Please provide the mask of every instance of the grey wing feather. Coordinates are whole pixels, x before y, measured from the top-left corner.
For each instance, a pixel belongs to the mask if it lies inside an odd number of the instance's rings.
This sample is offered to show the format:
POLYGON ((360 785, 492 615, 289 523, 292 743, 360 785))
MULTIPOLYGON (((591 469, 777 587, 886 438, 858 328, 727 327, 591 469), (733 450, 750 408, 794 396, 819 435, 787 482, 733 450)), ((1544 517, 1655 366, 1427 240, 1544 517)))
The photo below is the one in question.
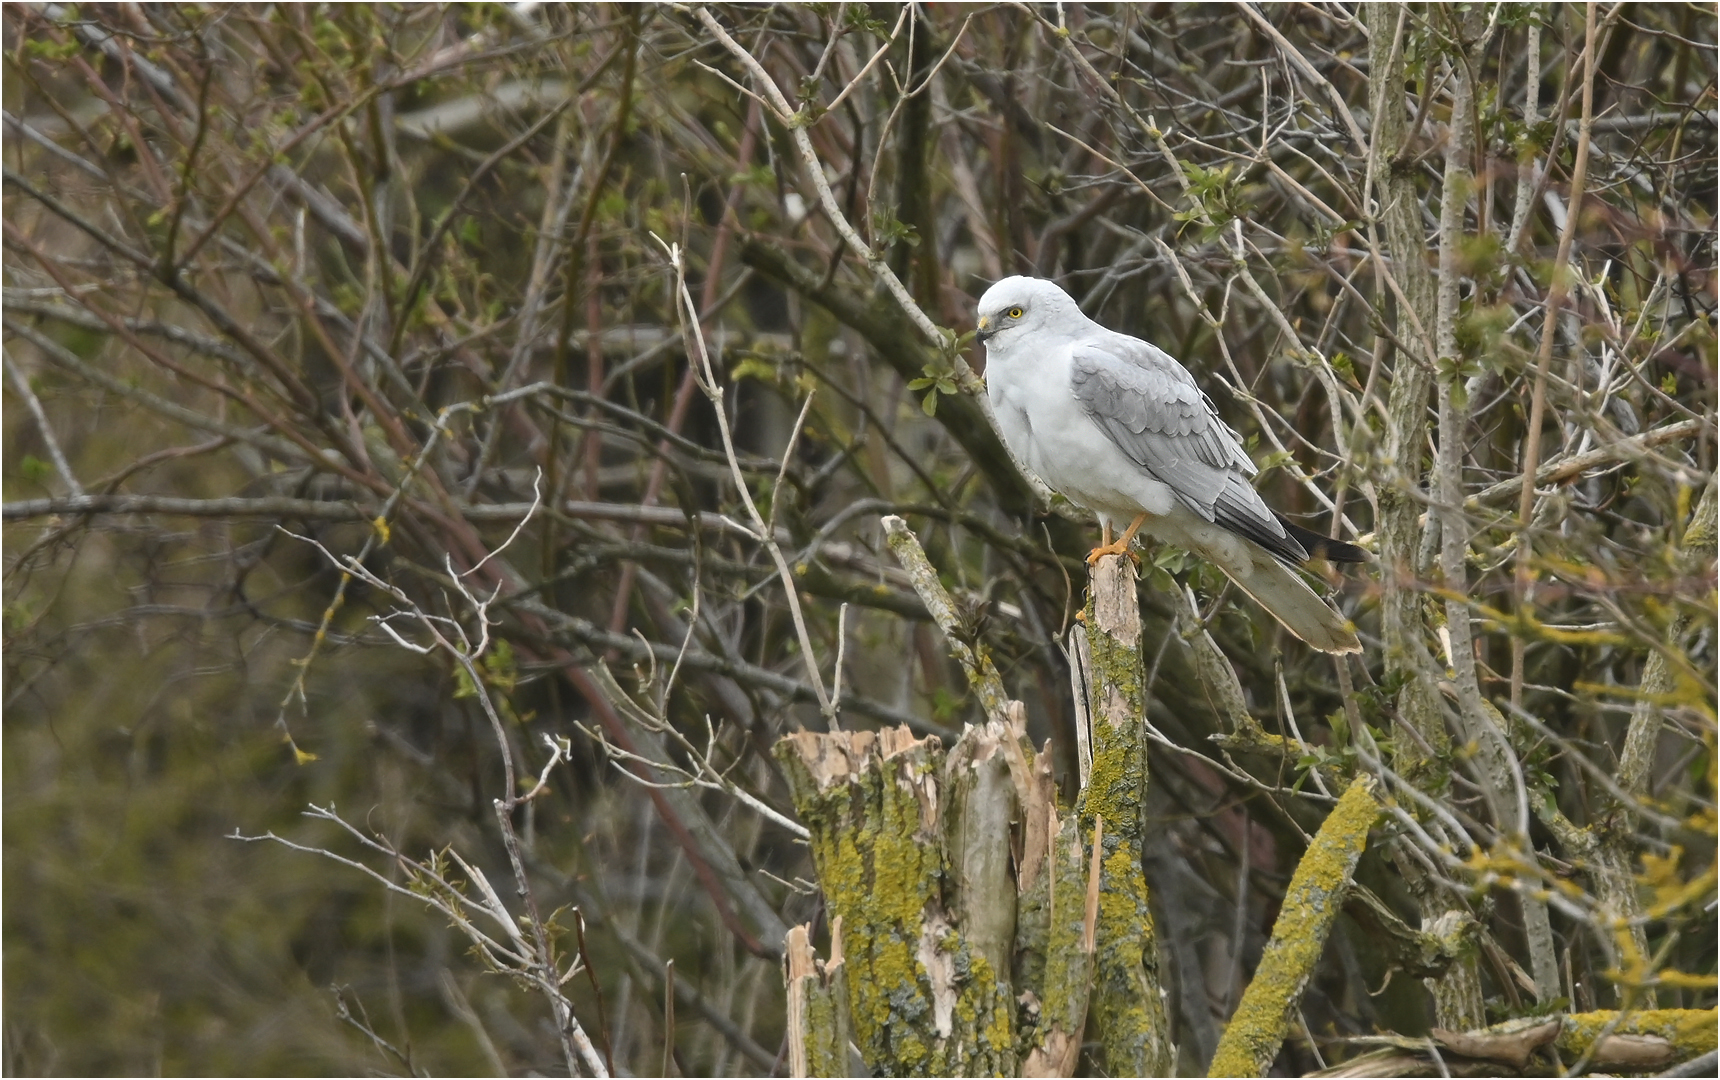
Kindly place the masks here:
POLYGON ((1200 516, 1253 541, 1286 562, 1305 562, 1308 553, 1285 529, 1247 481, 1257 470, 1235 433, 1221 419, 1189 373, 1174 358, 1146 342, 1117 335, 1110 341, 1073 347, 1071 385, 1081 407, 1124 453, 1158 480, 1169 486, 1183 503, 1200 516))

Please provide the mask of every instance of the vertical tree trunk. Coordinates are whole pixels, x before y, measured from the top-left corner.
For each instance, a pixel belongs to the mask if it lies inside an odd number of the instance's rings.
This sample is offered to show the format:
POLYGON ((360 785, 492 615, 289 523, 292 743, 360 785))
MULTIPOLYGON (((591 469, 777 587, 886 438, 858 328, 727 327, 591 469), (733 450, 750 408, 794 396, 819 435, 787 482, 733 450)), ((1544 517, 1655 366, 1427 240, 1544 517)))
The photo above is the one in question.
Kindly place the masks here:
POLYGON ((1176 1061, 1163 997, 1159 993, 1161 962, 1142 866, 1142 817, 1147 781, 1147 758, 1144 734, 1145 694, 1140 621, 1133 561, 1123 556, 1106 556, 1093 569, 1083 624, 1073 628, 1077 724, 1086 723, 1091 766, 1077 810, 1084 835, 1101 838, 1099 893, 1092 1007, 1107 1073, 1119 1076, 1168 1076, 1176 1061))
MULTIPOLYGON (((1406 131, 1404 9, 1397 5, 1370 2, 1363 11, 1370 30, 1371 96, 1370 172, 1388 267, 1381 266, 1382 291, 1396 306, 1395 338, 1416 350, 1416 356, 1399 352, 1393 365, 1386 449, 1389 482, 1379 484, 1379 537, 1384 589, 1380 612, 1386 679, 1402 685, 1397 702, 1397 723, 1409 727, 1396 738, 1395 770, 1435 797, 1449 789, 1449 745, 1424 635, 1422 578, 1430 568, 1431 547, 1423 558, 1422 506, 1416 497, 1425 475, 1423 455, 1433 377, 1435 298, 1432 278, 1422 255, 1429 247, 1422 222, 1422 206, 1403 153, 1412 134, 1406 131)), ((1468 914, 1411 859, 1400 855, 1397 863, 1419 898, 1425 930, 1438 934, 1461 953, 1443 976, 1428 980, 1440 1026, 1455 1030, 1472 1030, 1485 1022, 1479 976, 1473 951, 1463 946, 1468 914)))

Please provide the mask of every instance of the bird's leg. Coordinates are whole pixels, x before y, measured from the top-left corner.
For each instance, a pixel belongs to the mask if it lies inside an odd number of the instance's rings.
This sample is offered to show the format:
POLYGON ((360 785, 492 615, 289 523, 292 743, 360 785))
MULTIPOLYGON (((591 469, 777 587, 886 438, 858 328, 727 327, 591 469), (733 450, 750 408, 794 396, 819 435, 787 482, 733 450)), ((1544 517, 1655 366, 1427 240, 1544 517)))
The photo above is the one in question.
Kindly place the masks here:
POLYGON ((1126 550, 1149 516, 1147 512, 1141 512, 1133 521, 1121 537, 1117 539, 1117 544, 1126 550))
POLYGON ((1096 563, 1102 556, 1128 554, 1131 542, 1148 517, 1147 513, 1141 512, 1119 538, 1114 543, 1109 540, 1110 532, 1108 525, 1102 527, 1103 545, 1092 550, 1086 560, 1089 565, 1096 563))

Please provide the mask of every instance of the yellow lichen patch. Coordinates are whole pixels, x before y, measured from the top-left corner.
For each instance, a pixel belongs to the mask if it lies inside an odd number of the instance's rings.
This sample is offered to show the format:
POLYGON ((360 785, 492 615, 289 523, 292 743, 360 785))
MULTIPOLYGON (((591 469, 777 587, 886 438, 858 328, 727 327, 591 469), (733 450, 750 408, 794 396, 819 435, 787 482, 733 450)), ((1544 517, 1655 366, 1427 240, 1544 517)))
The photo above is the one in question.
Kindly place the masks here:
POLYGON ((810 979, 805 1006, 806 1012, 805 1026, 807 1032, 808 1076, 831 1077, 847 1075, 848 1070, 847 1041, 843 1019, 837 1014, 843 1007, 842 996, 833 987, 821 985, 819 978, 810 979))
POLYGON ((1148 975, 1143 959, 1156 955, 1155 930, 1147 900, 1147 887, 1140 871, 1139 845, 1120 843, 1103 861, 1102 887, 1099 894, 1097 948, 1094 964, 1097 991, 1093 1005, 1107 1069, 1115 1075, 1154 1075, 1155 1060, 1169 1058, 1169 1036, 1162 1009, 1153 1007, 1160 1000, 1148 975))
POLYGON ((1715 976, 1691 973, 1670 969, 1663 969, 1655 974, 1655 983, 1660 986, 1697 990, 1713 990, 1719 981, 1715 976))
POLYGON ((1089 784, 1081 808, 1082 823, 1090 829, 1094 815, 1102 816, 1108 823, 1122 820, 1126 800, 1131 788, 1127 781, 1127 764, 1122 758, 1122 754, 1114 750, 1100 750, 1096 748, 1092 761, 1089 784))
POLYGON ((998 991, 1002 985, 989 963, 952 933, 950 939, 956 958, 957 979, 960 991, 955 1010, 959 1023, 956 1037, 946 1042, 936 1073, 943 1075, 1013 1075, 1016 1070, 1017 1054, 1013 1021, 1014 1002, 998 991))
POLYGON ((860 819, 871 824, 858 830, 861 844, 870 850, 860 883, 831 906, 833 914, 844 914, 845 926, 865 925, 870 933, 870 948, 863 964, 850 963, 849 986, 855 1034, 868 1061, 893 1061, 897 1067, 916 1072, 930 1054, 930 1032, 919 1030, 930 1021, 931 1004, 925 969, 916 956, 920 925, 927 903, 935 892, 939 867, 936 849, 919 836, 921 809, 911 781, 914 765, 898 760, 880 765, 883 775, 867 773, 869 811, 860 819))
POLYGON ((1050 858, 1031 891, 1023 896, 1021 910, 1026 918, 1043 918, 1042 924, 1018 923, 1017 947, 1035 943, 1043 954, 1037 972, 1023 980, 1022 985, 1035 989, 1039 997, 1038 1023, 1023 1035, 1021 1050, 1023 1058, 1036 1049, 1051 1052, 1073 1038, 1078 1045, 1087 1014, 1090 989, 1089 956, 1082 951, 1085 871, 1075 819, 1064 817, 1051 844, 1050 858))
POLYGON ((1716 1050, 1717 1010, 1660 1009, 1629 1013, 1620 1021, 1618 1012, 1610 1010, 1566 1015, 1562 1021, 1562 1030, 1555 1043, 1561 1051, 1574 1055, 1585 1053, 1600 1035, 1651 1035, 1666 1039, 1675 1049, 1680 1060, 1716 1050))

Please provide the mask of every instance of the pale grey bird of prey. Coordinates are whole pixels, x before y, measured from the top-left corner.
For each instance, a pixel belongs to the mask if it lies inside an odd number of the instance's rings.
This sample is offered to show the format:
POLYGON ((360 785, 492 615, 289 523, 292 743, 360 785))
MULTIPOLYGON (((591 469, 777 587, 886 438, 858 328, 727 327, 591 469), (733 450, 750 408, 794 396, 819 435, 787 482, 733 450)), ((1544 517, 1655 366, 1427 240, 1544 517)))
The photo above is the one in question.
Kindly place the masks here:
POLYGON ((977 338, 987 347, 986 388, 1002 437, 1023 464, 1052 489, 1098 514, 1105 537, 1089 558, 1125 553, 1138 530, 1211 561, 1296 636, 1318 650, 1334 653, 1360 652, 1354 626, 1316 594, 1294 568, 1314 555, 1341 562, 1365 562, 1370 557, 1358 547, 1318 536, 1281 518, 1265 504, 1248 479, 1258 471, 1235 432, 1224 423, 1188 371, 1176 359, 1146 341, 1111 331, 1088 318, 1065 291, 1049 280, 1014 276, 997 281, 979 301, 977 338))

